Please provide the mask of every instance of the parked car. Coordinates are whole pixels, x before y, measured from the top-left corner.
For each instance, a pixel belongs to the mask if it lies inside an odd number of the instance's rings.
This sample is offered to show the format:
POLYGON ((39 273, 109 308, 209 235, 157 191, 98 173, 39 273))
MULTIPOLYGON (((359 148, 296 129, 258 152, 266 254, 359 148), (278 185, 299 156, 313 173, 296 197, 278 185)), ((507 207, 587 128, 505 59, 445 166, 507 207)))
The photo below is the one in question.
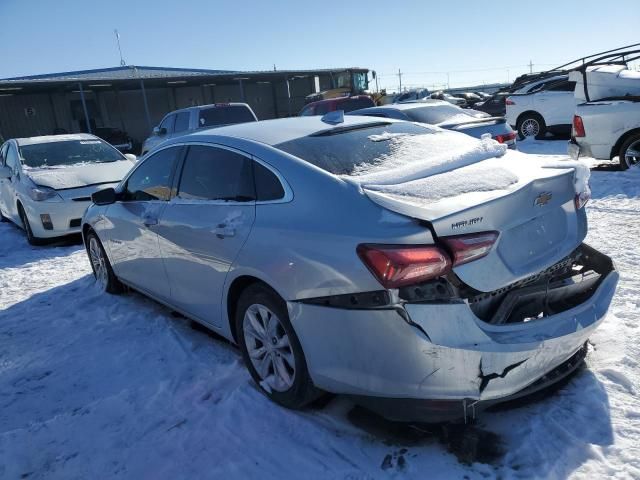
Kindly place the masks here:
POLYGON ((543 138, 547 132, 558 135, 569 135, 571 128, 571 123, 575 107, 574 92, 575 82, 569 80, 568 75, 559 75, 533 82, 510 94, 505 100, 507 121, 518 133, 521 139, 528 137, 543 138))
POLYGON ((158 126, 153 129, 152 135, 143 142, 142 156, 168 139, 202 128, 209 128, 247 122, 256 122, 257 118, 250 106, 245 103, 219 103, 185 108, 168 113, 163 119, 158 126))
POLYGON ((97 127, 92 131, 96 136, 106 141, 119 150, 124 153, 140 152, 140 143, 133 139, 124 131, 115 127, 97 127))
POLYGON ((90 203, 90 195, 100 189, 117 185, 136 161, 136 156, 129 154, 123 154, 106 142, 93 135, 85 134, 60 135, 10 139, 0 147, 0 221, 10 220, 25 230, 29 243, 35 245, 41 244, 45 238, 58 237, 80 232, 82 215, 90 203))
POLYGON ((506 116, 506 107, 505 102, 506 98, 510 94, 507 92, 498 92, 493 95, 488 97, 486 100, 476 103, 473 108, 476 110, 481 111, 493 116, 506 116))
POLYGON ((477 92, 473 92, 477 95, 484 101, 492 97, 493 95, 489 93, 480 91, 475 91, 477 92))
POLYGON ((334 98, 313 102, 308 104, 300 111, 299 116, 308 116, 323 115, 333 111, 342 110, 346 113, 360 108, 364 108, 375 105, 374 101, 368 95, 357 95, 355 96, 349 96, 334 98))
POLYGON ((443 100, 454 105, 460 106, 462 107, 466 106, 466 102, 463 98, 455 97, 449 94, 442 91, 438 91, 431 94, 430 99, 443 100))
POLYGON ((429 98, 430 94, 429 90, 425 88, 419 88, 417 89, 413 89, 403 92, 396 94, 391 102, 386 103, 399 103, 424 99, 429 98))
POLYGON ((465 102, 465 106, 471 108, 476 108, 474 107, 479 101, 480 103, 483 99, 482 97, 474 93, 470 92, 465 92, 461 93, 456 93, 451 95, 457 98, 462 98, 465 102))
POLYGON ((422 102, 418 102, 388 105, 357 110, 349 113, 353 115, 359 115, 388 118, 422 123, 438 126, 445 129, 457 131, 478 138, 487 133, 500 143, 504 143, 510 148, 516 149, 516 134, 503 117, 488 117, 483 113, 461 108, 443 101, 435 100, 427 100, 422 102))
POLYGON ((588 186, 579 164, 545 167, 534 158, 524 166, 521 155, 496 143, 409 122, 340 115, 335 111, 323 117, 288 118, 205 130, 171 140, 141 160, 118 187, 95 193, 83 220, 84 241, 99 287, 108 292, 117 292, 126 284, 203 324, 239 345, 244 361, 259 390, 276 403, 299 409, 326 391, 348 395, 391 418, 434 420, 471 416, 486 405, 534 392, 564 377, 582 363, 587 341, 606 313, 619 277, 609 258, 582 243, 587 231, 585 207, 588 186))
POLYGON ((586 68, 582 71, 572 72, 572 77, 577 83, 575 94, 577 102, 576 113, 573 119, 572 137, 569 147, 569 151, 572 157, 576 158, 580 155, 600 159, 612 159, 617 156, 619 161, 619 169, 624 170, 640 164, 640 72, 630 70, 624 65, 607 65, 586 68))

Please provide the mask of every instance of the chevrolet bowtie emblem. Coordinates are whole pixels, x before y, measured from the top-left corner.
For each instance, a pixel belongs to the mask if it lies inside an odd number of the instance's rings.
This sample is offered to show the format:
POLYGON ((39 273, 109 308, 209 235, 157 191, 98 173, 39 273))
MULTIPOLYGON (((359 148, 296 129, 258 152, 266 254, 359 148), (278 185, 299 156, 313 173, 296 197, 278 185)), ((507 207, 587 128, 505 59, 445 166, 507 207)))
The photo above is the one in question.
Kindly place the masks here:
POLYGON ((544 192, 537 196, 534 202, 535 207, 536 206, 545 206, 552 198, 552 193, 548 192, 544 192))

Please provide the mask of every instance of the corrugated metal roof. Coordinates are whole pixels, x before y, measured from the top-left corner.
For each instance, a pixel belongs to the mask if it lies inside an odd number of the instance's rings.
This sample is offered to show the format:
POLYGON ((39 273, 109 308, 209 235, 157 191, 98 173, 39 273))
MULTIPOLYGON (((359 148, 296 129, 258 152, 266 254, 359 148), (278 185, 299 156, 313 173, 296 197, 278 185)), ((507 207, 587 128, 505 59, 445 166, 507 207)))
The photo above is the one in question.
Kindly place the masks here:
POLYGON ((350 69, 367 71, 368 69, 349 67, 330 69, 300 70, 286 70, 244 71, 199 69, 143 66, 123 66, 109 68, 56 73, 15 77, 0 79, 0 84, 23 83, 40 83, 74 81, 107 81, 141 79, 182 78, 195 77, 225 76, 234 75, 241 76, 250 75, 295 75, 314 74, 326 72, 333 72, 350 69))

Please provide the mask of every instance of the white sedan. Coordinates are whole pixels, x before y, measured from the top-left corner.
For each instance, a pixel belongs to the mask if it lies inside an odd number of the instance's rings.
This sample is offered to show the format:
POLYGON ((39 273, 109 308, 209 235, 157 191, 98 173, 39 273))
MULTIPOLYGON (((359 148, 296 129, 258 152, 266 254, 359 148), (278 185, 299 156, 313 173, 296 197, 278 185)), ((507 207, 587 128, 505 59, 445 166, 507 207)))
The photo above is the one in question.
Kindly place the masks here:
POLYGON ((41 244, 45 238, 58 237, 80 232, 81 220, 84 212, 91 202, 91 194, 98 190, 117 185, 130 169, 135 161, 135 155, 124 155, 108 143, 92 135, 86 134, 72 134, 12 139, 4 143, 0 149, 0 221, 11 220, 25 230, 29 243, 34 245, 41 244))

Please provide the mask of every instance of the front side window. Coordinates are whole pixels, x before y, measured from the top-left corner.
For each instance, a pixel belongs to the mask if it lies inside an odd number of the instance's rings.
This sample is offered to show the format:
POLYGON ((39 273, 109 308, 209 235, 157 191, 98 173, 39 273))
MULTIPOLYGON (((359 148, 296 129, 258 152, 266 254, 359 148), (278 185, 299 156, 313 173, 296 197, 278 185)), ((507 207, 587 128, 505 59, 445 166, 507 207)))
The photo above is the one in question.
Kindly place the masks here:
POLYGON ((175 133, 186 131, 189 129, 189 122, 190 112, 186 111, 187 112, 181 112, 176 114, 174 130, 175 133))
POLYGON ((160 125, 160 129, 165 129, 166 133, 172 133, 174 128, 175 116, 174 114, 170 115, 169 115, 163 119, 160 125))
POLYGON ((314 114, 314 106, 307 106, 300 112, 300 116, 313 116, 314 114))
POLYGON ((5 160, 6 162, 6 156, 9 145, 10 144, 4 144, 0 150, 0 166, 4 166, 6 165, 5 160))
POLYGON ((182 199, 191 200, 246 201, 251 201, 255 199, 255 195, 253 183, 251 160, 240 154, 221 148, 196 145, 190 146, 184 164, 177 196, 182 199))
MULTIPOLYGON (((97 139, 72 140, 24 145, 19 148, 25 165, 32 168, 38 168, 57 167, 71 165, 90 163, 101 163, 125 160, 121 153, 105 142, 97 139)), ((13 146, 10 151, 14 150, 13 146)))
POLYGON ((15 145, 10 144, 6 154, 6 166, 12 169, 15 175, 18 171, 18 167, 20 162, 16 149, 15 145))
POLYGON ((182 150, 181 147, 171 147, 159 151, 149 157, 131 174, 126 183, 123 193, 123 200, 128 201, 136 201, 169 200, 171 196, 171 184, 173 171, 178 158, 182 150))

